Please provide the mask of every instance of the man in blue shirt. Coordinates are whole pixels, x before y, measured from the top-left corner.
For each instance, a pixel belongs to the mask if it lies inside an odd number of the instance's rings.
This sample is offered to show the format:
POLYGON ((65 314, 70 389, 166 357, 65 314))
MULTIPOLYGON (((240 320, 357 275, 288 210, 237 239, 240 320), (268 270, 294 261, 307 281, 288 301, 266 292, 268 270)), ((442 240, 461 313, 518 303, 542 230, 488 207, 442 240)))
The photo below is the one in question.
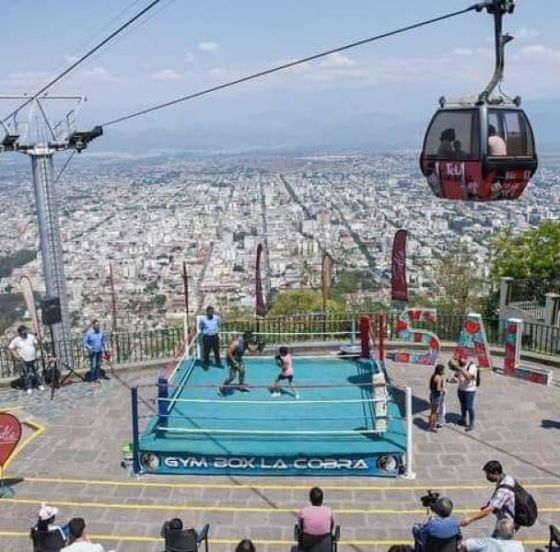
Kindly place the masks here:
POLYGON ((103 354, 107 351, 107 339, 105 333, 101 330, 99 321, 97 319, 92 321, 92 326, 88 330, 84 336, 83 341, 83 346, 90 358, 90 378, 92 382, 97 381, 100 376, 106 379, 111 379, 105 373, 101 371, 101 363, 103 354))
POLYGON ((199 330, 202 335, 203 355, 203 368, 207 370, 210 363, 210 352, 213 351, 215 363, 219 368, 223 367, 220 356, 220 344, 219 335, 221 322, 220 317, 214 314, 214 310, 212 306, 208 306, 206 310, 206 315, 199 321, 199 330))
POLYGON ((429 516, 427 521, 421 524, 415 524, 412 531, 415 541, 415 550, 420 551, 424 551, 427 543, 430 538, 445 540, 455 537, 460 538, 461 534, 458 517, 452 516, 453 504, 449 498, 443 497, 437 499, 434 504, 430 506, 432 512, 429 516))

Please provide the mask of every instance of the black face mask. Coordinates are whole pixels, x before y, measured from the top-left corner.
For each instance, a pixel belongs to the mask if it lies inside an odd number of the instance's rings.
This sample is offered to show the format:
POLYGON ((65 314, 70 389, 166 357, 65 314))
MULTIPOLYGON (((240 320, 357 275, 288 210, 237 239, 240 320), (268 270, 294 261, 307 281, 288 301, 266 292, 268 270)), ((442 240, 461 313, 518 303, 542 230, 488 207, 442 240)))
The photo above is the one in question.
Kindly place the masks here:
POLYGON ((28 335, 27 332, 20 332, 19 335, 24 339, 26 339, 28 335))
POLYGON ((208 319, 212 319, 213 317, 213 313, 207 313, 207 317, 208 319))

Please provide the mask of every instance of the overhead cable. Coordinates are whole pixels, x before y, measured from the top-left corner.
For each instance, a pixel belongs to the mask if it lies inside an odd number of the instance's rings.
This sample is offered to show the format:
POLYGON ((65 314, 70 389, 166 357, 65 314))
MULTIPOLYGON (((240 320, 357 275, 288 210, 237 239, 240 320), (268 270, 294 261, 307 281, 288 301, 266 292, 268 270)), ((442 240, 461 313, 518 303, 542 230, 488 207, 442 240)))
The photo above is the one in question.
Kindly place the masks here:
POLYGON ((478 3, 464 9, 441 16, 409 25, 372 37, 364 39, 322 52, 268 69, 237 79, 212 87, 131 113, 106 122, 100 125, 104 127, 116 124, 165 108, 209 94, 246 82, 253 80, 296 66, 325 57, 334 53, 341 52, 347 50, 425 26, 458 16, 474 10, 480 10, 482 4, 478 3))
POLYGON ((51 87, 72 71, 106 44, 145 14, 162 0, 153 0, 153 1, 95 46, 73 63, 65 70, 55 77, 39 90, 31 96, 21 105, 1 121, 4 123, 36 99, 40 95, 47 91, 51 87))

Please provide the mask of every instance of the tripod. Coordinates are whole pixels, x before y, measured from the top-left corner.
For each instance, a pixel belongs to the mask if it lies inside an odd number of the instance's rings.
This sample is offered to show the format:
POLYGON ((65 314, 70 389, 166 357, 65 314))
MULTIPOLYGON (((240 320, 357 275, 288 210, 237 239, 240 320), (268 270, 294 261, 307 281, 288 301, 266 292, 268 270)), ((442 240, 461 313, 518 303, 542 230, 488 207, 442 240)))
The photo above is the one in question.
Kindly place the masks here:
POLYGON ((84 382, 84 378, 71 366, 64 362, 59 362, 56 353, 53 328, 49 324, 53 354, 49 358, 45 366, 45 375, 50 376, 51 392, 51 401, 54 397, 55 391, 56 388, 66 384, 67 380, 73 376, 84 382), (59 367, 59 364, 67 370, 67 373, 60 379, 61 371, 59 367))

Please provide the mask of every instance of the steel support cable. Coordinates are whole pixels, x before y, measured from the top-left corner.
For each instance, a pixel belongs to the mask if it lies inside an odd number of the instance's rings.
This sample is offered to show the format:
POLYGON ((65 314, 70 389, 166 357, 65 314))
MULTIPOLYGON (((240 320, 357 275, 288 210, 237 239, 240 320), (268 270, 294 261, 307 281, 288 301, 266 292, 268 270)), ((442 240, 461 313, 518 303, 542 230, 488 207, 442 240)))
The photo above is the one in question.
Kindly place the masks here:
POLYGON ((106 122, 100 126, 104 127, 116 124, 168 107, 206 95, 249 81, 253 80, 293 67, 328 56, 334 53, 340 52, 351 49, 376 41, 403 33, 461 15, 474 10, 480 10, 481 4, 477 3, 461 10, 402 27, 397 29, 341 46, 271 68, 231 81, 209 88, 140 110, 106 122))
POLYGON ((161 1, 162 0, 152 0, 152 2, 148 5, 95 46, 73 63, 61 73, 55 77, 39 90, 28 98, 26 101, 1 121, 2 125, 4 123, 32 102, 39 96, 72 71, 106 44, 136 21, 161 1))

